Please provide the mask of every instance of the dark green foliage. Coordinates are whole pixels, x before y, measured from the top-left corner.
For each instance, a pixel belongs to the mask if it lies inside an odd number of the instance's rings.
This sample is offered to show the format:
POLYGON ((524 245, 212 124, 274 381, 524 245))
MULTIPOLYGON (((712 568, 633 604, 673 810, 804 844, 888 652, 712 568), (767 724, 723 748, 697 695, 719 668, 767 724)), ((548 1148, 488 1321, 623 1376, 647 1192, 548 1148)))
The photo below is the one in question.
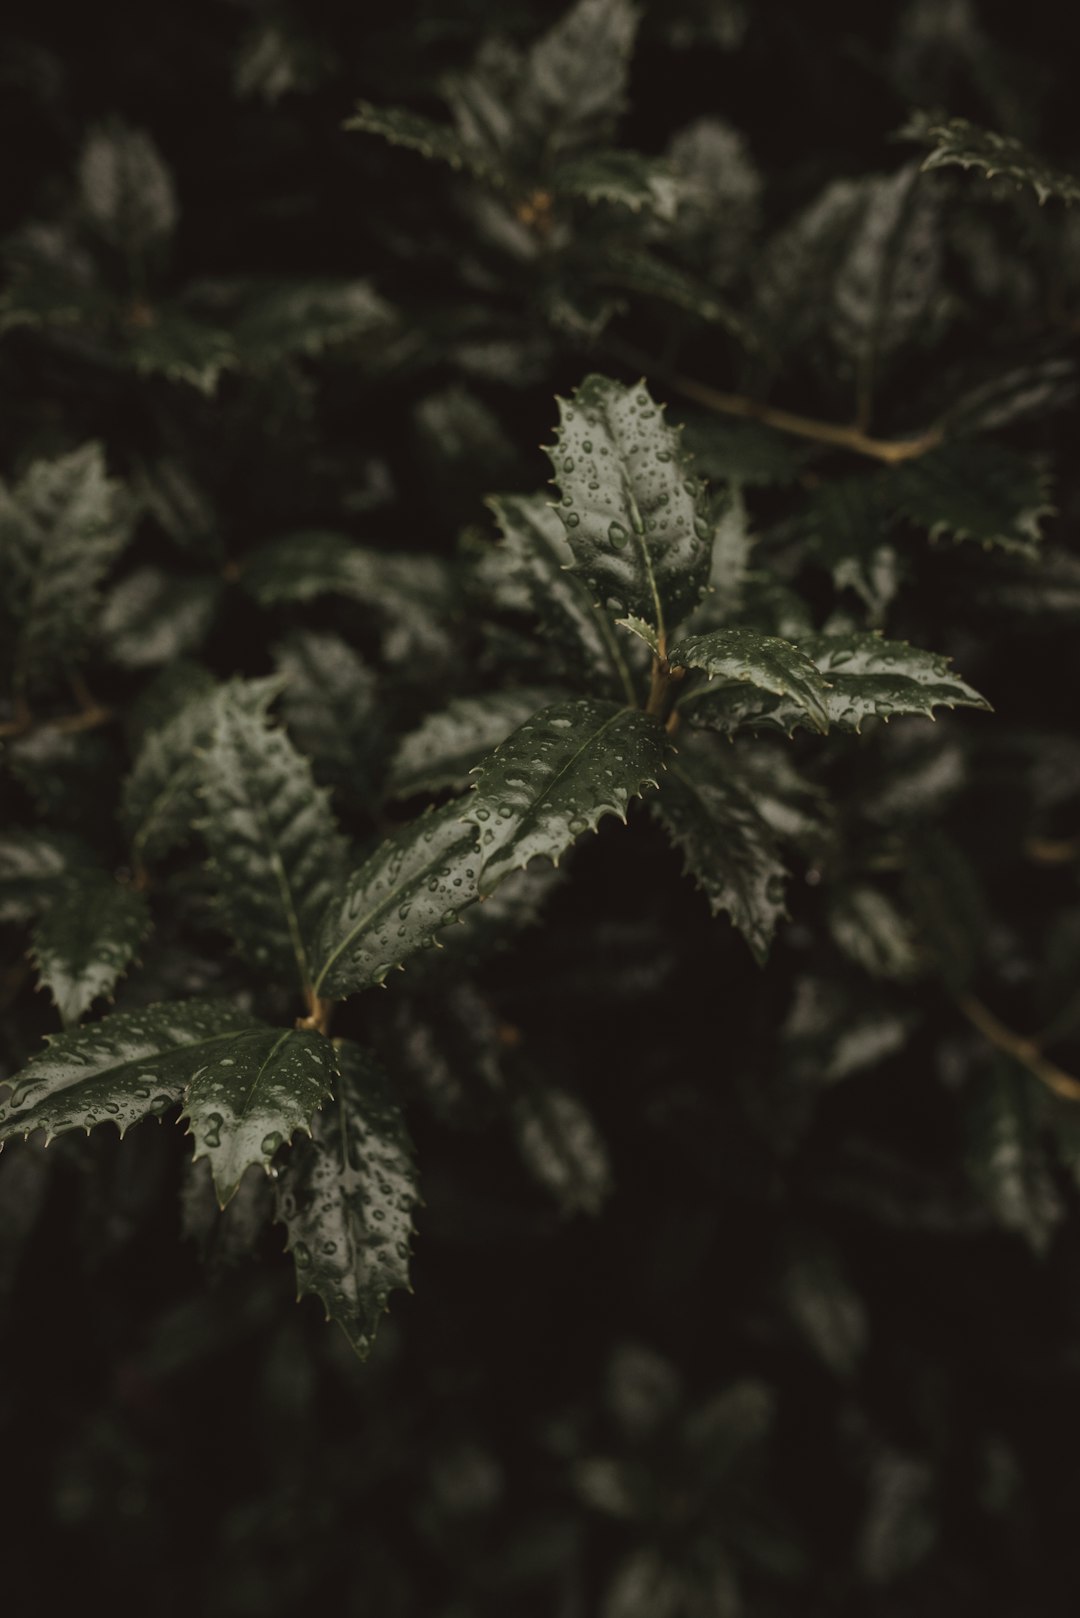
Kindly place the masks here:
POLYGON ((1049 9, 895 0, 854 20, 786 0, 566 0, 562 6, 179 6, 139 14, 15 8, 2 71, 10 221, 0 242, 0 802, 0 1428, 8 1458, 3 1610, 51 1613, 102 1596, 125 1610, 238 1618, 327 1610, 402 1618, 998 1618, 1073 1618, 1080 1590, 1072 1436, 1080 1406, 1080 747, 1076 735, 1079 485, 1075 449, 1080 157, 1066 28, 1049 9))

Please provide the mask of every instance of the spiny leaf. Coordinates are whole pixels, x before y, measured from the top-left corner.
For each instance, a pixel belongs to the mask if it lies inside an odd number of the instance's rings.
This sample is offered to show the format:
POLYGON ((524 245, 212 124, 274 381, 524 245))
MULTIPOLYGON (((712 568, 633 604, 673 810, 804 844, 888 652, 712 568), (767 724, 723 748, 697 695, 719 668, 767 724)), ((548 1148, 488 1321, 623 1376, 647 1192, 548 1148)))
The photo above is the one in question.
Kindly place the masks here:
POLYGON ((304 990, 312 981, 310 954, 312 935, 340 878, 345 849, 324 791, 315 784, 308 761, 295 751, 285 732, 226 691, 216 705, 214 728, 205 750, 202 792, 206 813, 200 827, 210 850, 224 918, 240 949, 255 966, 285 974, 295 971, 304 990))
POLYGON ((138 867, 164 855, 189 837, 202 811, 197 794, 202 768, 199 753, 211 739, 220 705, 227 692, 229 703, 252 715, 262 714, 281 688, 279 679, 240 681, 206 694, 198 694, 161 728, 148 730, 122 793, 122 813, 132 839, 133 856, 138 867))
POLYGON ((459 912, 477 898, 476 876, 479 865, 475 828, 461 825, 461 803, 452 802, 402 827, 347 879, 340 899, 334 898, 326 908, 314 953, 316 993, 326 998, 342 998, 383 981, 390 970, 433 941, 438 931, 455 920, 459 912))
POLYGON ((150 914, 145 895, 99 871, 85 871, 65 877, 33 930, 33 951, 40 983, 50 991, 65 1026, 77 1022, 98 996, 109 993, 128 968, 150 924, 150 914))
POLYGON ((382 107, 360 100, 353 115, 342 125, 345 130, 377 135, 393 145, 417 151, 426 158, 444 162, 456 170, 467 169, 479 178, 490 182, 498 180, 498 172, 479 148, 465 139, 453 128, 401 107, 382 107))
POLYGON ((170 662, 198 648, 207 636, 221 595, 221 582, 213 576, 171 573, 151 565, 135 570, 112 588, 104 604, 98 631, 111 661, 127 668, 146 668, 170 662))
POLYGON ((616 252, 600 253, 592 261, 591 270, 599 285, 623 290, 660 301, 724 330, 743 347, 754 350, 761 348, 761 338, 755 325, 712 288, 711 284, 660 258, 647 249, 627 247, 616 252))
POLYGON ((17 686, 32 686, 50 678, 58 668, 78 663, 93 627, 100 585, 109 567, 128 542, 135 514, 122 486, 108 477, 101 445, 92 442, 59 459, 35 461, 10 495, 0 488, 0 552, 10 591, 8 607, 16 628, 15 673, 17 686))
POLYGON ((988 442, 961 440, 947 444, 899 468, 889 479, 889 492, 897 510, 928 529, 932 538, 944 535, 958 540, 973 539, 986 546, 1019 552, 1030 551, 1041 539, 1040 523, 1053 509, 1048 503, 1047 475, 1032 460, 1004 446, 988 442))
POLYGON ((0 922, 17 923, 26 921, 44 910, 70 876, 93 865, 94 858, 90 850, 75 837, 48 831, 14 830, 0 838, 0 922))
POLYGON ((181 1098, 185 1084, 206 1061, 226 1055, 232 1043, 264 1028, 253 1017, 221 1001, 188 1000, 110 1016, 99 1024, 78 1028, 48 1039, 47 1048, 13 1079, 11 1096, 0 1107, 0 1140, 42 1128, 50 1139, 68 1130, 113 1121, 122 1133, 145 1116, 160 1115, 181 1098))
POLYGON ((336 1042, 340 1079, 335 1101, 314 1118, 311 1139, 295 1143, 276 1186, 277 1220, 286 1227, 288 1250, 293 1254, 299 1294, 313 1293, 362 1359, 368 1356, 390 1293, 397 1288, 410 1290, 408 1265, 413 1209, 420 1200, 411 1146, 402 1114, 383 1071, 373 1056, 349 1041, 336 1042))
MULTIPOLYGON (((798 647, 823 680, 822 703, 828 727, 858 732, 865 718, 918 714, 931 717, 936 706, 988 708, 984 699, 951 670, 948 659, 899 642, 884 640, 875 634, 805 636, 798 647)), ((693 724, 730 733, 741 727, 779 730, 788 735, 809 721, 805 706, 787 694, 765 695, 755 686, 728 682, 690 692, 679 708, 693 724)))
POLYGON ((677 183, 677 213, 666 237, 695 261, 713 287, 723 287, 748 263, 751 242, 757 230, 761 181, 740 132, 717 118, 701 118, 679 131, 671 141, 667 155, 677 183))
POLYGON ((990 178, 1001 176, 1020 186, 1031 186, 1042 205, 1052 196, 1070 204, 1080 200, 1080 177, 1056 168, 1026 148, 1017 138, 985 130, 963 118, 942 119, 922 113, 915 115, 901 132, 903 137, 932 147, 922 166, 926 170, 956 165, 966 169, 973 168, 990 178))
POLYGON ((595 374, 585 379, 569 401, 560 399, 560 427, 550 456, 562 497, 560 512, 577 566, 601 606, 614 607, 621 616, 638 616, 653 626, 661 639, 697 602, 706 583, 709 565, 711 530, 703 512, 701 487, 688 476, 676 431, 666 426, 644 383, 628 387, 595 374))
POLYGON ((822 732, 827 729, 826 685, 813 661, 802 651, 788 641, 744 628, 726 628, 702 635, 692 635, 670 651, 669 660, 672 666, 702 669, 709 677, 742 683, 760 691, 775 693, 805 716, 805 722, 822 732))
POLYGON ((386 335, 396 326, 397 314, 367 280, 286 282, 252 290, 231 328, 241 359, 250 366, 265 368, 297 355, 313 357, 348 343, 368 342, 386 335))
POLYGON ((190 385, 206 396, 213 398, 222 374, 238 367, 239 357, 232 334, 190 312, 181 305, 166 303, 138 310, 139 320, 128 324, 126 331, 128 361, 140 376, 163 376, 169 380, 190 385))
POLYGON ((323 1034, 295 1029, 283 1030, 257 1025, 239 1034, 190 1074, 185 1084, 183 1115, 195 1140, 194 1159, 208 1157, 220 1205, 224 1207, 236 1191, 247 1168, 255 1163, 267 1169, 276 1152, 298 1131, 309 1132, 314 1113, 333 1092, 336 1073, 334 1047, 323 1034))
POLYGON ((657 632, 652 625, 633 615, 624 618, 617 619, 616 623, 621 627, 626 629, 645 643, 656 656, 661 656, 660 644, 657 632))
POLYGON ((552 187, 556 194, 579 197, 588 202, 614 204, 636 213, 647 211, 662 219, 670 219, 675 209, 677 191, 675 181, 666 164, 627 150, 602 150, 589 152, 560 163, 553 175, 552 187))
POLYGON ((496 517, 503 539, 503 551, 526 589, 536 615, 561 648, 569 650, 576 663, 590 673, 616 679, 629 699, 633 699, 632 673, 606 611, 594 603, 591 592, 579 575, 571 571, 574 559, 565 528, 556 510, 540 495, 530 496, 492 496, 487 503, 496 517))
POLYGON ((462 790, 470 784, 470 771, 483 755, 499 743, 531 715, 558 698, 558 693, 546 688, 530 687, 491 693, 487 696, 458 698, 431 715, 400 741, 390 767, 390 795, 404 798, 422 790, 434 792, 449 788, 462 790))
POLYGON ((684 746, 669 768, 661 790, 649 807, 684 857, 685 869, 705 895, 714 916, 725 911, 745 938, 759 965, 766 959, 778 921, 785 913, 785 886, 787 875, 771 830, 716 751, 684 746))
POLYGON ((476 789, 457 811, 479 829, 481 898, 492 892, 504 877, 541 854, 555 863, 583 832, 594 828, 606 813, 625 818, 629 801, 657 783, 670 745, 660 721, 639 711, 596 700, 584 699, 559 702, 535 715, 492 752, 478 768, 476 789))

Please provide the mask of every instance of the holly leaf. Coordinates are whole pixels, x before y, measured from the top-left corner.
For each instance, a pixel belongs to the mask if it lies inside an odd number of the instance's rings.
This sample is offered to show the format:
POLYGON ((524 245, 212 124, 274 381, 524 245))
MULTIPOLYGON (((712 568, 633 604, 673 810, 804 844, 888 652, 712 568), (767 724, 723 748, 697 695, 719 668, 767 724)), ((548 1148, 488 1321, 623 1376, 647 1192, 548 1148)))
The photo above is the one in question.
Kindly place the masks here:
POLYGON ((79 183, 81 212, 97 236, 111 248, 137 263, 146 253, 168 242, 180 216, 172 177, 152 139, 144 132, 116 120, 90 130, 79 159, 79 183))
MULTIPOLYGON (((828 727, 857 733, 866 718, 916 714, 932 717, 935 708, 965 706, 987 709, 990 704, 953 672, 947 658, 873 634, 818 635, 801 638, 798 649, 816 669, 823 683, 822 704, 828 727)), ((690 723, 730 734, 741 728, 778 730, 790 736, 799 725, 821 729, 811 724, 804 705, 787 694, 765 695, 758 686, 729 682, 691 692, 679 707, 690 723)))
POLYGON ((625 820, 629 802, 658 782, 670 744, 660 720, 639 711, 592 699, 576 699, 555 704, 534 715, 478 765, 476 788, 468 800, 457 806, 459 814, 478 829, 480 854, 479 895, 483 899, 512 871, 525 867, 534 857, 543 856, 557 865, 562 854, 587 830, 595 830, 603 815, 614 814, 625 820))
POLYGON ((298 1297, 311 1292, 322 1301, 328 1317, 340 1325, 358 1356, 367 1358, 392 1289, 410 1290, 408 1262, 413 1210, 420 1200, 412 1150, 402 1113, 376 1058, 350 1041, 336 1042, 340 1078, 334 1102, 314 1117, 310 1140, 296 1141, 276 1186, 277 1220, 284 1225, 297 1276, 298 1297))
POLYGON ((103 606, 98 634, 111 661, 127 668, 148 668, 174 661, 201 646, 210 629, 221 596, 221 581, 210 575, 178 574, 148 565, 128 575, 112 588, 103 606))
POLYGON ((557 195, 578 197, 592 204, 606 203, 625 208, 634 213, 649 212, 664 220, 670 220, 675 210, 677 195, 676 181, 667 164, 629 150, 593 150, 560 163, 554 172, 551 185, 557 195))
POLYGON ((202 812, 197 792, 202 779, 201 750, 207 746, 213 733, 222 694, 228 691, 228 701, 253 716, 262 713, 280 690, 280 680, 271 678, 249 681, 238 681, 207 694, 198 694, 160 728, 148 729, 122 792, 122 814, 131 836, 133 858, 137 869, 165 854, 188 839, 202 812))
POLYGON ((1080 199, 1080 177, 1051 165, 1014 137, 986 130, 962 118, 940 119, 922 112, 915 115, 900 133, 902 137, 931 147, 922 164, 924 171, 956 165, 964 169, 974 169, 989 178, 1004 177, 1019 187, 1027 186, 1034 190, 1041 205, 1052 196, 1070 205, 1080 199))
POLYGON ((36 686, 79 661, 95 624, 101 581, 130 538, 135 512, 123 486, 107 476, 102 445, 92 443, 55 460, 37 460, 10 494, 0 486, 0 552, 9 591, 6 609, 14 627, 15 688, 36 686))
POLYGON ((696 605, 708 579, 711 529, 703 509, 703 487, 689 477, 676 431, 666 426, 643 382, 629 387, 593 374, 566 400, 559 399, 560 424, 550 456, 562 498, 559 510, 577 566, 599 604, 624 616, 635 616, 652 625, 663 644, 669 630, 696 605))
POLYGON ((534 713, 554 701, 559 694, 548 689, 532 687, 456 699, 430 716, 400 741, 390 767, 390 795, 403 798, 420 791, 438 792, 450 787, 461 791, 470 784, 470 772, 480 759, 534 713))
POLYGON ((483 152, 449 125, 441 123, 401 107, 382 107, 363 100, 357 102, 355 112, 342 126, 345 130, 373 134, 393 145, 417 151, 425 158, 446 163, 455 170, 467 170, 477 177, 490 183, 498 183, 500 176, 483 152))
POLYGON ((1032 1095, 1032 1082, 1027 1075, 1016 1072, 1008 1061, 1000 1058, 980 1083, 965 1114, 968 1172, 1001 1226, 1022 1236, 1037 1253, 1044 1253, 1065 1212, 1041 1137, 1042 1120, 1032 1095))
POLYGON ((771 829, 715 750, 683 746, 669 769, 660 792, 652 801, 650 809, 684 857, 684 869, 704 895, 714 916, 725 912, 744 937, 759 964, 765 963, 779 919, 785 915, 786 872, 771 829))
POLYGON ((563 1090, 539 1084, 528 1087, 515 1101, 511 1116, 521 1159, 534 1179, 552 1194, 564 1215, 597 1214, 612 1191, 612 1168, 608 1150, 591 1114, 580 1099, 563 1090))
POLYGON ((185 1085, 204 1063, 227 1055, 232 1045, 264 1027, 248 1014, 220 1001, 188 1000, 112 1015, 100 1023, 47 1037, 47 1048, 13 1079, 10 1097, 0 1105, 0 1140, 44 1128, 48 1141, 65 1131, 113 1121, 122 1134, 145 1116, 159 1116, 182 1097, 185 1085))
POLYGON ((65 1025, 77 1022, 97 997, 109 993, 128 968, 150 926, 150 911, 144 894, 118 882, 104 871, 86 870, 64 877, 33 930, 33 950, 39 981, 49 991, 65 1025))
POLYGON ((93 857, 89 849, 77 839, 68 835, 36 830, 16 830, 0 837, 0 923, 23 923, 48 906, 70 876, 93 865, 93 857))
POLYGON ((275 663, 287 680, 282 699, 286 724, 303 752, 311 757, 316 777, 332 785, 352 788, 365 800, 374 795, 374 756, 380 747, 382 727, 378 711, 376 674, 341 637, 328 631, 314 632, 297 630, 275 652, 275 663))
POLYGON ((1048 502, 1048 483, 1044 471, 1028 457, 1001 445, 983 441, 960 440, 947 444, 896 469, 888 481, 895 508, 912 521, 928 529, 932 539, 941 536, 979 541, 983 546, 1021 553, 1030 551, 1041 541, 1040 521, 1054 510, 1048 502))
POLYGON ((336 1075, 334 1048, 324 1034, 298 1029, 282 1030, 258 1024, 237 1035, 193 1072, 185 1082, 183 1113, 195 1142, 194 1160, 208 1158, 220 1205, 224 1207, 235 1193, 247 1168, 255 1164, 267 1170, 275 1154, 297 1131, 310 1132, 312 1117, 333 1092, 336 1075))
POLYGON ((490 497, 487 503, 494 514, 502 535, 501 551, 522 583, 533 609, 545 629, 586 671, 617 680, 630 701, 634 698, 632 673, 606 611, 594 603, 589 589, 573 569, 574 554, 568 543, 566 530, 555 508, 542 496, 508 496, 490 497))
POLYGON ((298 355, 314 357, 345 344, 382 338, 396 326, 397 315, 367 280, 287 282, 254 291, 230 328, 242 361, 247 365, 264 368, 298 355))
POLYGON ((625 104, 631 55, 638 25, 638 9, 628 0, 578 0, 529 50, 513 107, 517 128, 544 153, 577 150, 600 143, 610 135, 625 104))
POLYGON ((750 629, 731 627, 688 637, 669 653, 670 666, 704 670, 710 681, 717 678, 747 685, 760 692, 774 693, 801 714, 810 727, 823 732, 828 728, 826 684, 812 659, 791 642, 750 629))
POLYGON ((314 951, 316 995, 337 1000, 379 983, 414 952, 433 943, 438 930, 453 923, 459 912, 477 898, 476 875, 480 863, 476 851, 476 829, 461 825, 461 802, 452 802, 405 825, 348 877, 341 894, 327 905, 314 951))
POLYGON ((224 920, 243 954, 254 966, 286 974, 294 969, 305 992, 312 985, 311 938, 340 878, 345 849, 324 790, 315 785, 309 762, 296 751, 285 732, 226 691, 216 704, 215 723, 204 754, 201 793, 206 813, 199 826, 208 845, 224 920))

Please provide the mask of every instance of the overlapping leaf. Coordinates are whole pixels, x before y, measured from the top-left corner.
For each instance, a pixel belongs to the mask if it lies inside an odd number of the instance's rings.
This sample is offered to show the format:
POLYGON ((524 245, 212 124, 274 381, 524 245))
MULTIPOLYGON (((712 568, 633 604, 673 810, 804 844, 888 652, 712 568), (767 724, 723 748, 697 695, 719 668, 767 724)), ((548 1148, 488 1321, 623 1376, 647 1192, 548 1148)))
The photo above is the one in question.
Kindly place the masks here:
POLYGON ((926 114, 919 114, 912 119, 902 132, 904 136, 932 148, 922 164, 924 170, 956 165, 966 169, 973 168, 989 178, 1002 177, 1034 190, 1041 204, 1053 197, 1071 204, 1080 200, 1080 177, 1055 167, 1031 151, 1017 138, 984 129, 963 118, 937 119, 926 114))
POLYGON ((629 387, 596 375, 588 377, 568 400, 560 400, 560 426, 550 455, 562 497, 559 509, 576 565, 600 605, 651 624, 661 639, 695 606, 708 579, 711 529, 703 510, 700 486, 689 476, 676 432, 664 424, 660 410, 642 383, 629 387))
POLYGON ((614 814, 624 819, 630 801, 659 782, 669 744, 662 724, 650 715, 597 700, 581 699, 554 704, 523 724, 478 767, 475 791, 457 809, 479 833, 481 898, 492 891, 505 876, 541 855, 556 863, 581 834, 596 827, 603 815, 614 814))
POLYGON ((342 998, 378 983, 416 951, 430 944, 440 929, 453 923, 460 911, 477 899, 478 858, 476 828, 461 824, 461 805, 453 802, 404 826, 348 877, 340 894, 327 905, 313 953, 316 993, 325 998, 342 998))
POLYGON ((705 895, 714 915, 725 912, 743 935, 759 963, 766 959, 779 920, 785 913, 786 872, 771 829, 728 768, 722 754, 699 747, 681 748, 678 760, 670 765, 661 792, 652 800, 651 809, 684 857, 685 869, 705 895))
POLYGON ((669 657, 672 666, 703 670, 709 678, 745 685, 758 692, 775 693, 786 706, 799 712, 808 725, 821 731, 827 730, 827 687, 815 663, 807 653, 785 640, 749 629, 732 627, 689 637, 671 650, 669 657))
POLYGON ((204 753, 202 795, 206 814, 200 826, 210 850, 222 911, 236 942, 250 963, 283 975, 295 973, 303 989, 312 985, 312 936, 341 877, 344 847, 324 790, 316 786, 309 763, 294 748, 285 733, 226 690, 216 704, 215 724, 204 753))
POLYGON ((98 997, 109 993, 129 967, 150 924, 150 911, 144 894, 113 879, 108 873, 91 869, 69 875, 61 881, 33 930, 33 950, 39 981, 49 991, 65 1025, 76 1022, 98 997))
POLYGON ((361 1359, 369 1353, 389 1295, 396 1288, 409 1289, 409 1255, 413 1210, 420 1199, 415 1168, 404 1120, 385 1075, 374 1057, 351 1042, 341 1041, 336 1045, 340 1076, 336 1100, 315 1117, 310 1140, 296 1142, 277 1182, 277 1217, 287 1230, 287 1244, 296 1268, 299 1296, 310 1292, 322 1301, 328 1318, 338 1322, 361 1359))
POLYGON ((46 1049, 13 1079, 11 1095, 0 1106, 0 1140, 44 1128, 49 1139, 68 1130, 113 1121, 122 1133, 145 1116, 159 1115, 180 1099, 189 1080, 206 1062, 226 1056, 234 1043, 268 1031, 255 1018, 223 1002, 191 999, 113 1015, 102 1022, 50 1037, 46 1049))
POLYGON ((435 792, 450 788, 462 790, 470 784, 470 772, 480 759, 534 713, 551 703, 559 694, 549 689, 531 687, 494 692, 486 696, 459 698, 429 716, 400 742, 391 764, 390 785, 392 794, 401 798, 422 791, 435 792))
POLYGON ((298 1131, 310 1131, 312 1117, 333 1091, 337 1074, 333 1045, 323 1034, 296 1029, 282 1030, 257 1024, 240 1033, 191 1071, 185 1082, 183 1115, 195 1142, 194 1159, 208 1157, 220 1205, 224 1206, 236 1191, 247 1168, 255 1164, 267 1169, 279 1148, 298 1131))

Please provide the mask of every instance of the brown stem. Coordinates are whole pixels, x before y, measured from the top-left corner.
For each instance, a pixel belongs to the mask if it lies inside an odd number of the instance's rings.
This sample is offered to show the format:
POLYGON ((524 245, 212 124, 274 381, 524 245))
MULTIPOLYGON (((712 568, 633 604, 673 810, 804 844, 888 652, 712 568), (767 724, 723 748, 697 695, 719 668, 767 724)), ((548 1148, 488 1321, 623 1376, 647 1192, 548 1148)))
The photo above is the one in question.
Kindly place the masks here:
POLYGON ((304 1030, 315 1031, 328 1036, 330 1023, 336 1003, 334 1000, 320 998, 310 986, 306 991, 305 998, 308 1009, 308 1016, 296 1020, 296 1028, 304 1030))
POLYGON ((666 656, 661 653, 653 657, 649 694, 644 712, 667 721, 667 708, 671 687, 684 678, 686 671, 683 667, 672 668, 666 656))
POLYGON ((859 425, 847 426, 822 421, 768 405, 745 396, 728 393, 650 362, 647 358, 628 346, 609 342, 607 346, 612 354, 631 366, 641 365, 645 371, 651 370, 673 390, 691 400, 717 412, 758 421, 786 433, 863 455, 887 464, 897 464, 923 455, 942 444, 945 435, 939 427, 933 427, 911 439, 887 440, 871 436, 859 425))
POLYGON ((1025 843, 1025 852, 1028 858, 1037 863, 1051 865, 1073 863, 1080 855, 1080 838, 1054 839, 1032 837, 1025 843))
POLYGON ((1036 1041, 1016 1033, 1004 1024, 978 999, 969 995, 959 995, 956 1003, 969 1022, 995 1046, 1018 1062, 1031 1074, 1061 1098, 1074 1101, 1080 1100, 1080 1080, 1069 1074, 1045 1057, 1036 1041))

